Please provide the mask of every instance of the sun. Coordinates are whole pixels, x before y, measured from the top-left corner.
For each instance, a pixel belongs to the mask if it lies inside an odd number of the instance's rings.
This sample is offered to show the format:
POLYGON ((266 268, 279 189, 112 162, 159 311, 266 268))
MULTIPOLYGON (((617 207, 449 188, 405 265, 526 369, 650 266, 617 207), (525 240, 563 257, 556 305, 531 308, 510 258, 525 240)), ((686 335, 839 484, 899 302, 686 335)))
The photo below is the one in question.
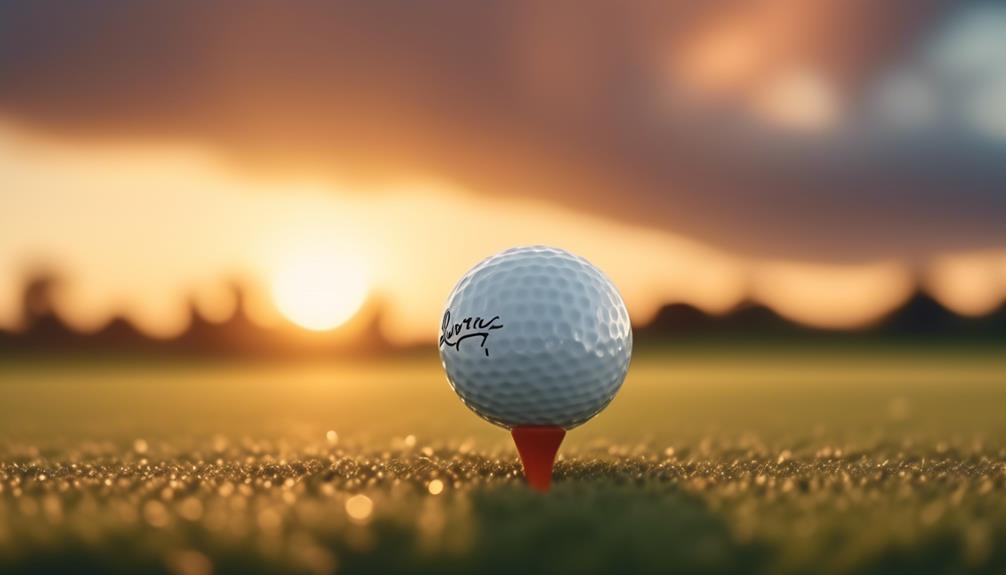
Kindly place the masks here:
POLYGON ((272 294, 279 311, 288 319, 299 326, 314 331, 324 331, 334 329, 347 321, 361 308, 368 294, 369 287, 364 267, 350 255, 321 250, 307 250, 293 254, 285 258, 275 273, 272 284, 272 294))

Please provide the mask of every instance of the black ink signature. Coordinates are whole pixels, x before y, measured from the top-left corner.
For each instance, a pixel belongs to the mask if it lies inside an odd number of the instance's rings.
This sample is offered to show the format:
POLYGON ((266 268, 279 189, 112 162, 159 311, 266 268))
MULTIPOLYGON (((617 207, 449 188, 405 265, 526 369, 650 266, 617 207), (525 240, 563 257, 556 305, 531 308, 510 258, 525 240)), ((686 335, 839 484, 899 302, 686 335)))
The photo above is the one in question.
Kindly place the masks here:
POLYGON ((501 319, 498 315, 488 319, 480 317, 467 317, 460 321, 452 324, 450 310, 444 312, 442 324, 442 330, 439 342, 440 347, 446 345, 460 351, 460 343, 466 339, 477 337, 481 338, 480 346, 488 358, 489 350, 487 346, 487 341, 491 331, 502 328, 502 324, 497 322, 501 319))

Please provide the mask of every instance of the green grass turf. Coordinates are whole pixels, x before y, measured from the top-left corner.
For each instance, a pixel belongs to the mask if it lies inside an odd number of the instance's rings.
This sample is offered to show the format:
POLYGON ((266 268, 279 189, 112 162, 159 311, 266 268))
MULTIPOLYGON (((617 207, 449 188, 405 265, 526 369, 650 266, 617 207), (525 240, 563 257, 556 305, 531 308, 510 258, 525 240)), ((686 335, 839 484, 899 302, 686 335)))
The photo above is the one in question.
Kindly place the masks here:
POLYGON ((648 349, 637 355, 624 389, 607 411, 566 437, 552 493, 541 495, 526 490, 509 436, 468 412, 449 389, 432 355, 375 363, 246 363, 10 360, 0 365, 0 573, 42 572, 247 573, 409 572, 506 573, 708 572, 717 573, 1003 573, 1006 563, 1006 358, 998 350, 955 348, 785 348, 724 346, 648 349))

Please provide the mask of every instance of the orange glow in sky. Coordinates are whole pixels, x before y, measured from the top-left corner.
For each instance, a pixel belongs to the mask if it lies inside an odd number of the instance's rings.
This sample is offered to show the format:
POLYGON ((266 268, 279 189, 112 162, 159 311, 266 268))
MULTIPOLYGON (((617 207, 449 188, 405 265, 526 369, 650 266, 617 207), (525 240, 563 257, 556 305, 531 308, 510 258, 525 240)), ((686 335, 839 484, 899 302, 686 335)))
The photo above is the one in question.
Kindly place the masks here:
MULTIPOLYGON (((207 318, 225 318, 235 308, 226 283, 235 280, 249 287, 248 312, 262 324, 285 319, 312 330, 330 329, 348 320, 368 298, 378 294, 387 305, 381 328, 394 343, 433 340, 444 299, 464 271, 486 256, 514 245, 549 244, 583 255, 604 270, 618 286, 636 323, 647 321, 664 302, 685 301, 713 313, 725 311, 750 296, 795 320, 825 327, 849 327, 868 323, 906 297, 912 285, 906 266, 894 261, 838 266, 745 259, 677 235, 631 225, 533 200, 483 197, 441 182, 413 180, 378 190, 351 189, 303 177, 253 177, 196 148, 157 146, 73 145, 48 141, 0 124, 0 172, 5 190, 3 224, 0 228, 0 326, 17 326, 18 298, 26 271, 40 263, 65 274, 67 283, 58 294, 57 308, 76 328, 97 329, 113 314, 124 313, 150 334, 168 337, 186 328, 191 300, 207 318)), ((1006 282, 1001 256, 938 264, 931 283, 936 294, 958 310, 978 312, 1001 300, 1006 282), (978 289, 976 277, 991 287, 978 289)))
POLYGON ((1006 254, 992 252, 986 253, 946 255, 936 259, 930 269, 925 281, 928 289, 949 307, 960 314, 976 316, 991 312, 1006 296, 1006 254))
POLYGON ((914 286, 912 278, 905 268, 895 262, 882 262, 859 265, 829 265, 781 262, 764 264, 755 272, 752 287, 755 298, 769 305, 790 319, 825 328, 857 328, 868 324, 907 298, 914 286))

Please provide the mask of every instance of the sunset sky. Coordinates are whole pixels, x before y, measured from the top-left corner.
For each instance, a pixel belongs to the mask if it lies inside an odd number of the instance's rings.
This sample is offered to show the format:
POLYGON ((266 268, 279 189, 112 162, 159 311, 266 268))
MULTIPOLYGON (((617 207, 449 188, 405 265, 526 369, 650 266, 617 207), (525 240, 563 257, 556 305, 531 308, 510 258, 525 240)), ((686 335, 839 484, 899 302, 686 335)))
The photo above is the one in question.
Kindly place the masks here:
POLYGON ((312 330, 336 326, 371 297, 387 304, 386 335, 397 343, 432 339, 445 297, 461 274, 484 256, 513 245, 541 243, 559 246, 587 257, 614 279, 637 322, 647 320, 662 302, 685 301, 716 313, 752 297, 799 321, 834 328, 868 323, 907 297, 917 281, 959 313, 982 314, 1000 304, 1006 292, 1006 7, 992 3, 898 0, 889 2, 772 0, 712 5, 697 2, 578 4, 576 9, 532 2, 457 2, 429 5, 387 2, 334 3, 40 2, 0 3, 0 327, 16 327, 24 274, 39 268, 56 269, 68 279, 58 298, 59 309, 75 326, 91 330, 123 312, 149 333, 168 336, 185 328, 190 295, 209 317, 225 317, 233 308, 226 282, 237 279, 252 288, 251 312, 262 323, 286 318, 312 330))

